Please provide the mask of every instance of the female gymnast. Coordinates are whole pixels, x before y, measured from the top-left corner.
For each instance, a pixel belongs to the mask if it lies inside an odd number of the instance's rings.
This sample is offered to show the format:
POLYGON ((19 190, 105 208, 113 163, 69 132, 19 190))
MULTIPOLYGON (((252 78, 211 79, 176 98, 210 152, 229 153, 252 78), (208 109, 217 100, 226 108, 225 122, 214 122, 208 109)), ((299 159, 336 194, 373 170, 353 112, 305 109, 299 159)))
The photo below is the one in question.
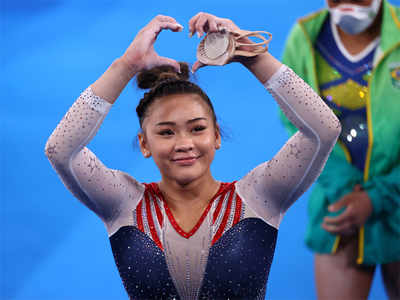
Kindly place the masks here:
MULTIPOLYGON (((221 138, 213 107, 207 95, 196 85, 188 80, 188 67, 171 59, 159 56, 153 46, 159 33, 164 30, 181 31, 182 26, 169 16, 157 16, 139 32, 124 54, 113 62, 103 75, 82 93, 63 118, 47 141, 45 152, 66 187, 83 203, 102 219, 107 229, 114 257, 127 293, 131 299, 264 299, 268 275, 274 252, 279 225, 286 210, 316 179, 340 133, 341 128, 337 118, 315 92, 289 68, 283 65, 267 52, 252 58, 237 58, 233 59, 248 68, 273 96, 286 115, 299 129, 272 159, 261 164, 237 181, 226 183, 213 178, 210 168, 215 152, 221 146, 221 138), (86 146, 96 133, 110 108, 126 85, 136 74, 139 87, 150 89, 139 102, 137 112, 141 128, 138 138, 143 156, 153 158, 161 174, 161 181, 157 183, 140 183, 126 173, 106 167, 86 146)), ((189 32, 200 36, 208 32, 217 32, 220 27, 233 32, 240 30, 232 21, 200 12, 189 21, 189 32)), ((203 65, 197 61, 193 66, 193 72, 203 65)))

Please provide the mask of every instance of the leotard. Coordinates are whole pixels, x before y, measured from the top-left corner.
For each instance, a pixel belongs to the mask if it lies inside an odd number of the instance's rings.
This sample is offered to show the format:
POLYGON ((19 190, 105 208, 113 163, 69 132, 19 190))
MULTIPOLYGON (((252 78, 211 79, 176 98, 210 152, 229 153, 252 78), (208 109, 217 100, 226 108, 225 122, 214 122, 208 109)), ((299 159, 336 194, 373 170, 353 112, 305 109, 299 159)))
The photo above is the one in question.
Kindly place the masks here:
POLYGON ((189 232, 183 231, 175 220, 156 183, 140 183, 126 173, 106 167, 86 146, 96 133, 111 107, 109 103, 95 95, 90 87, 85 90, 68 111, 47 141, 45 152, 66 187, 84 204, 98 215, 106 226, 115 260, 128 295, 132 299, 264 299, 268 275, 274 252, 279 225, 286 210, 318 177, 340 132, 340 125, 336 117, 316 93, 288 67, 282 66, 264 85, 273 96, 286 115, 299 129, 271 160, 264 162, 238 181, 220 184, 219 190, 209 203, 195 227, 189 232))

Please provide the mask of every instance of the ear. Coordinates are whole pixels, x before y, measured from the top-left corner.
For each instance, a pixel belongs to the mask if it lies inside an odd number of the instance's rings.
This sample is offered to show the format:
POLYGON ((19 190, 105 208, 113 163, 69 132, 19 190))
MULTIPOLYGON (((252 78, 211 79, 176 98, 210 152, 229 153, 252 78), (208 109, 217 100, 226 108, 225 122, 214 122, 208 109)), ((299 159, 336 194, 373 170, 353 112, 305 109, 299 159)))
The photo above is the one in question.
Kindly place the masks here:
POLYGON ((151 153, 148 147, 147 141, 144 133, 142 132, 138 134, 138 138, 141 151, 144 157, 147 158, 151 157, 151 153))
POLYGON ((221 145, 221 137, 220 128, 218 124, 217 123, 215 130, 215 138, 216 136, 215 144, 215 148, 216 150, 220 149, 221 145))

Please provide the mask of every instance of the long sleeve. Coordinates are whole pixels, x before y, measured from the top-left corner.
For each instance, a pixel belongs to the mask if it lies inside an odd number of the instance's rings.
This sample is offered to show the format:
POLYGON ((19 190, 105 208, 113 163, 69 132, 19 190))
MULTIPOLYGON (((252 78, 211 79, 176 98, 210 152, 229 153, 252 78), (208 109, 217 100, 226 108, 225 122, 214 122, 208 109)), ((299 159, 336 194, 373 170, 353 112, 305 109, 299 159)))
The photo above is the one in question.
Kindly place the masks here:
POLYGON ((274 227, 278 228, 283 214, 290 206, 315 180, 319 175, 341 131, 340 123, 334 114, 318 95, 299 77, 287 66, 282 66, 265 84, 266 89, 271 93, 286 116, 299 130, 292 136, 272 159, 258 166, 237 183, 238 193, 257 215, 274 227))
POLYGON ((96 96, 89 87, 80 96, 71 107, 50 136, 46 144, 45 153, 66 187, 83 203, 92 210, 110 227, 119 216, 127 203, 134 205, 141 197, 144 187, 126 173, 108 168, 87 148, 85 147, 96 133, 109 110, 111 106, 108 102, 96 96))
MULTIPOLYGON (((323 189, 325 195, 330 203, 334 203, 347 193, 351 192, 355 184, 360 184, 363 180, 363 175, 357 168, 347 161, 340 145, 337 143, 333 149, 327 161, 324 169, 318 178, 317 182, 323 189)), ((302 29, 298 21, 293 27, 287 39, 282 58, 283 63, 290 67, 293 71, 310 85, 314 90, 318 90, 318 85, 316 77, 312 70, 315 70, 315 62, 310 53, 314 51, 305 41, 308 39, 302 29)), ((280 109, 279 114, 281 120, 289 135, 293 135, 298 129, 292 124, 280 109)))

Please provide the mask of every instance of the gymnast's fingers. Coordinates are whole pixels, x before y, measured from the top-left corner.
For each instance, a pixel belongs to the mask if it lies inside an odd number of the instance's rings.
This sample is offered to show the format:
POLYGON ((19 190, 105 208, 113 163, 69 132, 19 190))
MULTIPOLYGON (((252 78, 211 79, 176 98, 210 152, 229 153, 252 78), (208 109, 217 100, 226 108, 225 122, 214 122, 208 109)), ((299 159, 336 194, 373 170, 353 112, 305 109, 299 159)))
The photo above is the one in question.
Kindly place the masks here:
POLYGON ((209 18, 210 18, 208 14, 202 14, 197 20, 195 24, 194 25, 197 32, 198 37, 200 38, 204 33, 208 31, 208 22, 209 18))
MULTIPOLYGON (((157 16, 144 27, 140 30, 134 39, 125 52, 122 57, 127 64, 131 66, 135 66, 139 70, 146 69, 152 66, 157 63, 157 59, 158 55, 156 54, 153 46, 157 39, 158 35, 162 30, 167 29, 174 31, 181 31, 183 26, 178 23, 172 18, 165 16, 157 16)), ((180 69, 175 63, 171 63, 175 69, 180 69)))
POLYGON ((160 22, 156 22, 153 26, 152 28, 155 33, 158 34, 163 30, 169 29, 170 30, 174 32, 178 32, 182 31, 183 27, 182 25, 176 22, 162 21, 160 22))
POLYGON ((203 14, 205 13, 201 12, 192 17, 189 21, 189 35, 190 37, 194 35, 196 32, 195 23, 196 23, 198 18, 203 14))
POLYGON ((155 17, 143 28, 143 31, 148 31, 148 30, 152 31, 159 32, 160 27, 161 23, 162 25, 165 29, 169 29, 175 31, 180 31, 183 27, 182 25, 177 22, 174 18, 167 16, 161 15, 159 15, 155 17), (166 24, 170 24, 167 27, 166 24))
POLYGON ((200 12, 192 18, 189 22, 189 28, 190 36, 197 32, 198 33, 198 37, 200 37, 205 33, 212 32, 216 32, 220 29, 218 27, 220 19, 213 15, 208 13, 200 12))
POLYGON ((225 18, 219 18, 218 20, 218 24, 222 25, 219 27, 222 27, 231 32, 234 32, 240 30, 240 29, 232 20, 225 18))
POLYGON ((167 22, 177 23, 176 19, 175 19, 172 17, 164 15, 158 15, 154 18, 153 19, 154 21, 167 22))
POLYGON ((218 24, 216 18, 212 18, 208 20, 208 32, 218 32, 219 30, 218 24))

